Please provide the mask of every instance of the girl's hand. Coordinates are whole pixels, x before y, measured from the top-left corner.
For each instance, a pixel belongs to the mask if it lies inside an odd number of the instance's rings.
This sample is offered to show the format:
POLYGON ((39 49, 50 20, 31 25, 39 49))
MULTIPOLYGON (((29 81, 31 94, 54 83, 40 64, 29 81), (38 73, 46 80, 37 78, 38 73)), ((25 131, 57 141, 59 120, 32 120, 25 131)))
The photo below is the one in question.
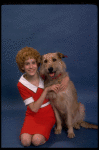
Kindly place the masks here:
POLYGON ((60 85, 58 93, 59 92, 66 90, 66 89, 68 86, 69 81, 69 77, 67 76, 64 78, 63 79, 60 85))
POLYGON ((66 90, 66 89, 68 86, 69 81, 69 77, 67 75, 65 78, 64 77, 61 83, 62 84, 58 84, 50 86, 45 88, 46 92, 53 91, 56 93, 66 90))
POLYGON ((46 87, 47 92, 51 91, 55 91, 53 92, 58 93, 60 86, 60 84, 55 84, 57 85, 51 85, 53 86, 46 87))

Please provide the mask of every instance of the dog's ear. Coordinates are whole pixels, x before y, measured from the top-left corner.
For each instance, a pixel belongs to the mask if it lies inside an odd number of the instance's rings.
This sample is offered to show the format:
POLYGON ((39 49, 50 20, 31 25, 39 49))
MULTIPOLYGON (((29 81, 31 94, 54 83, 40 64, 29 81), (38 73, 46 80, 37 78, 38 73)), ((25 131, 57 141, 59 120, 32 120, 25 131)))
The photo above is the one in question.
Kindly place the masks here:
POLYGON ((65 55, 59 52, 57 52, 57 54, 60 59, 65 58, 65 55))

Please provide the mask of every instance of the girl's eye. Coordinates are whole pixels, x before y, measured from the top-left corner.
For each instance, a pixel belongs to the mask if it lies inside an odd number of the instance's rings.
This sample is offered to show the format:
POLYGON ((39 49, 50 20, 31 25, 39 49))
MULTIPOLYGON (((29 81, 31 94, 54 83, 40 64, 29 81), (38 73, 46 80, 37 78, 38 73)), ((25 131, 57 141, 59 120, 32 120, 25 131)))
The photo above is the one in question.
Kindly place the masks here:
POLYGON ((32 64, 36 64, 36 62, 32 62, 32 64))
POLYGON ((29 63, 26 63, 26 65, 29 65, 29 63))

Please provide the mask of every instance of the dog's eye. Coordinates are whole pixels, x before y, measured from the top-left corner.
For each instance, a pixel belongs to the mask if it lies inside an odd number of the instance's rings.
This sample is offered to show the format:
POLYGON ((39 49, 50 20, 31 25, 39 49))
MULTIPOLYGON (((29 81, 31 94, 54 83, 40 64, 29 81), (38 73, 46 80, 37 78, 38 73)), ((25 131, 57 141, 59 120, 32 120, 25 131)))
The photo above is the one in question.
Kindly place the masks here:
POLYGON ((53 62, 57 61, 55 60, 57 59, 53 58, 53 62))
POLYGON ((47 63, 47 60, 44 60, 44 63, 47 63))

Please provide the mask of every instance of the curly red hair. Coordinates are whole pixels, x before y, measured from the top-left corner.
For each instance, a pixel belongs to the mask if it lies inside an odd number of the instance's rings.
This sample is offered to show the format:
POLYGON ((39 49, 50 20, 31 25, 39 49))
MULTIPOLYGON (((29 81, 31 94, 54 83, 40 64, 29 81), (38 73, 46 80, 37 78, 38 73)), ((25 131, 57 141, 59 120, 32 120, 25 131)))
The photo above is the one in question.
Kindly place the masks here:
POLYGON ((27 46, 23 48, 19 51, 18 52, 16 56, 16 62, 20 71, 23 73, 24 73, 24 70, 22 69, 24 65, 24 62, 30 58, 30 59, 34 58, 36 61, 39 68, 40 62, 40 54, 36 49, 29 47, 28 48, 27 46))

